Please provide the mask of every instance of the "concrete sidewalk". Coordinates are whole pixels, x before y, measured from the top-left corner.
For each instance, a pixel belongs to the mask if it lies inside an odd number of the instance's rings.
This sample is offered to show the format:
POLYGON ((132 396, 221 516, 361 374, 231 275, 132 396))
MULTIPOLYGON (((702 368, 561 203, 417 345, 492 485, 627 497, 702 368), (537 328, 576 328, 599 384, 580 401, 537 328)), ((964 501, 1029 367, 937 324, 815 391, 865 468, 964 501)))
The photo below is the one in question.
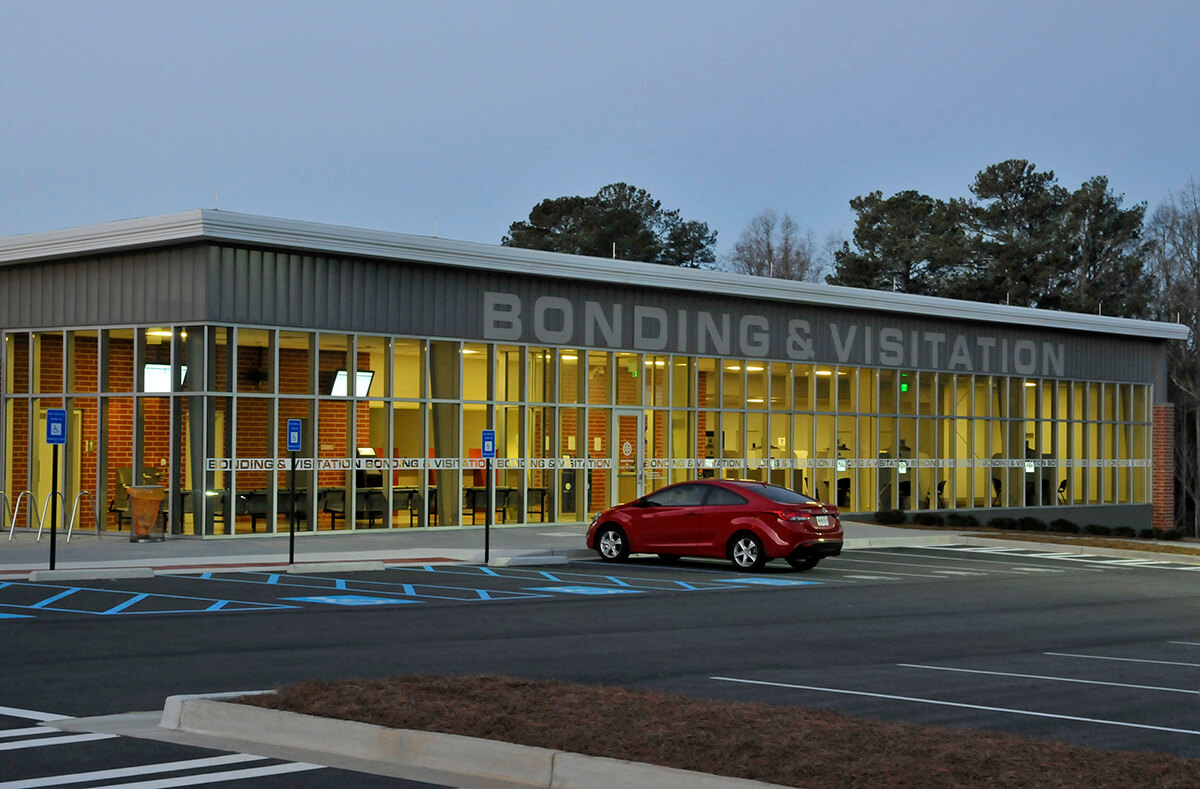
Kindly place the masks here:
MULTIPOLYGON (((130 543, 125 533, 76 532, 68 542, 62 533, 57 537, 55 573, 49 571, 50 537, 47 530, 38 541, 36 531, 16 531, 10 541, 7 533, 0 535, 0 579, 17 579, 38 572, 38 580, 63 579, 95 578, 245 568, 288 569, 289 543, 288 534, 231 538, 168 537, 165 541, 130 543)), ((336 566, 336 570, 377 569, 390 564, 484 563, 484 526, 420 528, 382 531, 304 533, 296 536, 295 567, 313 571, 336 566)), ((540 524, 521 526, 493 526, 490 531, 488 558, 491 564, 518 563, 559 563, 574 559, 596 558, 585 546, 585 524, 540 524)), ((980 530, 925 530, 882 526, 845 521, 845 550, 958 543, 1048 549, 1045 543, 1010 541, 978 536, 980 530)), ((1152 558, 1183 562, 1200 561, 1179 555, 1072 545, 1066 536, 1051 549, 1057 551, 1152 558)))
MULTIPOLYGON (((289 550, 288 534, 229 538, 168 537, 162 542, 129 543, 128 532, 107 532, 98 537, 94 532, 75 532, 69 541, 61 533, 57 536, 55 570, 148 570, 164 572, 247 567, 288 567, 289 550)), ((484 526, 401 529, 392 531, 328 532, 297 534, 294 560, 297 565, 358 562, 413 563, 483 562, 485 534, 484 526)), ((538 524, 523 526, 493 526, 490 530, 490 561, 548 556, 588 558, 596 555, 585 547, 586 524, 538 524)), ((37 532, 17 530, 10 541, 7 534, 0 535, 0 578, 19 576, 49 569, 50 534, 44 531, 39 542, 37 532)), ((895 544, 918 544, 943 541, 954 533, 921 531, 845 522, 847 549, 895 544)))

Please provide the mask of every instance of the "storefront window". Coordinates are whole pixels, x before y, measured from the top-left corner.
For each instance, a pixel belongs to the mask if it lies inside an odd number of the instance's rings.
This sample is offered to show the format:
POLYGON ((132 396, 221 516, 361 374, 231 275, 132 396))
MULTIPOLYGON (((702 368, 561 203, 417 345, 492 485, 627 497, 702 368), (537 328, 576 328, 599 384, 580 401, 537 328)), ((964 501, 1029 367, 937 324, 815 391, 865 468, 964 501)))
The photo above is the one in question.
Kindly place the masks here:
MULTIPOLYGON (((236 329, 236 390, 241 393, 272 393, 275 389, 275 346, 276 332, 272 330, 240 328, 236 329)), ((338 369, 345 370, 345 359, 346 339, 344 335, 329 335, 331 346, 340 345, 337 352, 331 352, 331 357, 341 353, 341 359, 332 359, 329 364, 328 388, 334 387, 333 372, 338 369)), ((289 388, 297 388, 303 384, 298 380, 289 381, 289 388)), ((327 389, 324 394, 332 393, 327 389)), ((323 336, 322 343, 327 342, 323 336)))
POLYGON ((641 405, 643 392, 642 377, 644 372, 641 354, 617 352, 615 356, 615 364, 614 375, 616 387, 617 405, 641 405))
POLYGON ((393 388, 394 395, 399 398, 415 399, 424 396, 423 384, 427 381, 424 368, 425 341, 406 338, 399 338, 394 341, 393 346, 394 369, 393 388))

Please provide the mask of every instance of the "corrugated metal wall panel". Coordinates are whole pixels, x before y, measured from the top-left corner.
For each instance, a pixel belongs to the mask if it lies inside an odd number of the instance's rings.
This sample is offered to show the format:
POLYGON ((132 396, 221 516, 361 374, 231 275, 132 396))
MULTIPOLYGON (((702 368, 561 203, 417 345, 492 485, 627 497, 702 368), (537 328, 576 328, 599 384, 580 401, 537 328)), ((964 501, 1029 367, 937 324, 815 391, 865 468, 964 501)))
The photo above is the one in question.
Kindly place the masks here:
POLYGON ((1163 341, 982 323, 767 300, 499 272, 402 261, 329 257, 281 251, 199 244, 97 257, 0 268, 0 326, 28 328, 116 324, 227 323, 485 340, 498 339, 495 327, 484 326, 484 293, 503 293, 521 309, 518 342, 553 343, 536 330, 535 307, 540 297, 564 299, 572 314, 563 345, 586 346, 585 304, 590 303, 608 317, 620 306, 620 348, 670 353, 716 353, 697 329, 702 313, 731 324, 729 355, 898 368, 938 369, 1011 375, 1017 342, 1038 359, 1039 372, 1062 348, 1064 376, 1100 380, 1151 381, 1161 365, 1163 341), (646 308, 666 317, 665 350, 660 351, 634 327, 634 307, 646 308), (808 321, 812 354, 796 355, 789 321, 808 321), (971 349, 970 366, 946 364, 955 342, 971 349), (882 362, 885 337, 904 350, 882 362), (750 331, 770 348, 766 351, 747 340, 750 331), (979 360, 993 359, 988 370, 979 360))
POLYGON ((205 289, 204 282, 206 246, 186 246, 148 252, 134 252, 74 260, 10 266, 0 270, 0 326, 31 328, 140 323, 196 321, 203 319, 205 289))

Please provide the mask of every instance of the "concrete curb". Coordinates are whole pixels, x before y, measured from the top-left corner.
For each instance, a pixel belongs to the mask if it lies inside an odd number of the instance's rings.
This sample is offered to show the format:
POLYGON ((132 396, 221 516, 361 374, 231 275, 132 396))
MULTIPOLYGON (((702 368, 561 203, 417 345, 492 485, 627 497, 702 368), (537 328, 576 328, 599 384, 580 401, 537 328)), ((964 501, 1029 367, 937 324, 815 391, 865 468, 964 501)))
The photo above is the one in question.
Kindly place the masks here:
POLYGON ((31 571, 28 578, 31 582, 51 581, 148 578, 153 578, 155 574, 154 568, 144 567, 98 567, 92 568, 41 570, 31 571))
POLYGON ((304 574, 316 572, 354 572, 381 571, 386 569, 383 561, 373 560, 364 560, 362 561, 320 562, 312 562, 287 565, 286 572, 290 574, 304 574))
POLYGON ((485 786, 538 787, 542 789, 606 789, 653 786, 660 789, 764 789, 777 785, 651 765, 442 733, 394 729, 356 722, 330 719, 227 702, 218 699, 247 694, 235 693, 204 696, 171 696, 165 702, 160 728, 272 746, 286 746, 311 752, 421 770, 442 772, 462 777, 464 785, 485 786))

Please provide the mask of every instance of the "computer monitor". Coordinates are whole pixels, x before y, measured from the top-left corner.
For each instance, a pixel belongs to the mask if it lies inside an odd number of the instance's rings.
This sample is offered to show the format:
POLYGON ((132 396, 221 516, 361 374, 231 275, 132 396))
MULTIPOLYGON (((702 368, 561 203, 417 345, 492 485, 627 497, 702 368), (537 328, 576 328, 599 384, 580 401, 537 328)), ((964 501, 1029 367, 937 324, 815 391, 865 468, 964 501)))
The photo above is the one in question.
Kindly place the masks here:
MULTIPOLYGON (((359 488, 383 488, 383 474, 381 470, 377 469, 358 469, 356 472, 356 486, 359 488)), ((377 455, 373 447, 357 447, 357 458, 376 458, 377 455)))

